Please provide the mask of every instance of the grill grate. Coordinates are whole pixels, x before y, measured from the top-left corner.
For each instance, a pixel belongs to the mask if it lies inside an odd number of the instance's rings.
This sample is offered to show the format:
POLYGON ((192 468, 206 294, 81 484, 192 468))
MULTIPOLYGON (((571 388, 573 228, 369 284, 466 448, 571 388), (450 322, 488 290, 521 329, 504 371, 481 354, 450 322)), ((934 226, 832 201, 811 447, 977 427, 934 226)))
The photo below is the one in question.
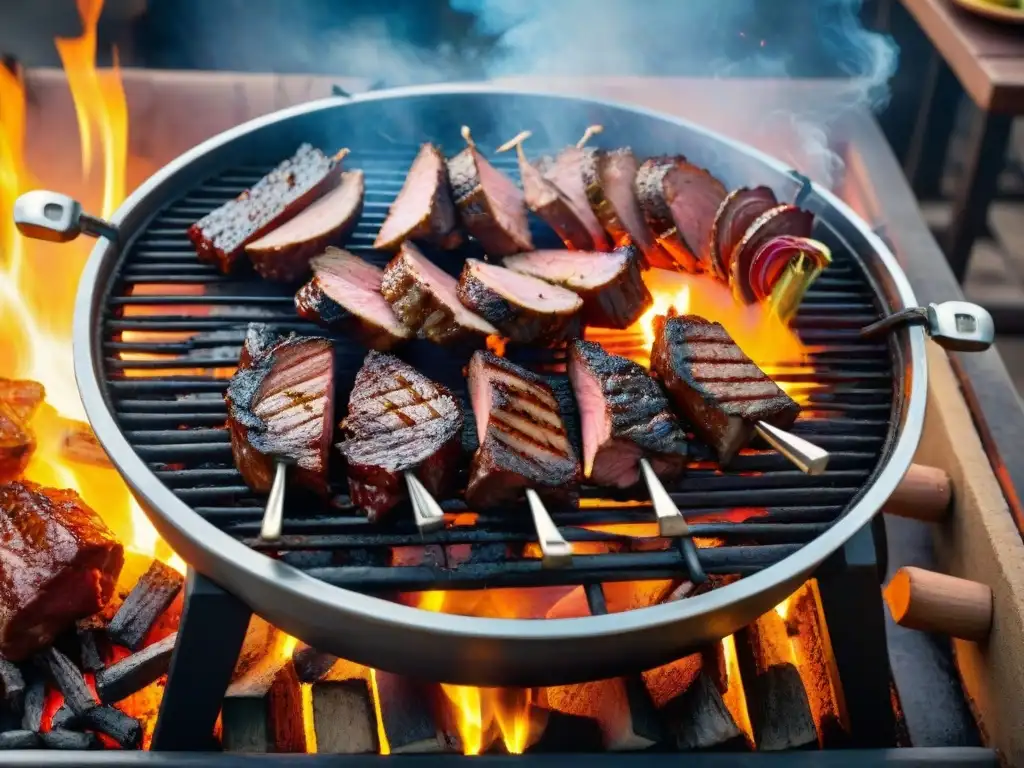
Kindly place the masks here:
MULTIPOLYGON (((263 321, 282 332, 331 335, 294 315, 293 289, 263 281, 250 272, 226 277, 198 261, 184 232, 194 221, 256 182, 270 167, 232 168, 167 205, 128 247, 104 310, 103 343, 107 394, 120 425, 135 451, 176 495, 212 524, 258 549, 280 551, 283 559, 330 583, 369 592, 590 583, 676 576, 687 572, 681 549, 669 542, 640 544, 629 528, 591 530, 582 526, 653 523, 653 513, 639 491, 620 492, 584 487, 580 509, 549 509, 566 538, 586 553, 605 546, 607 553, 577 555, 569 569, 545 570, 526 545, 533 541, 528 513, 480 514, 473 525, 456 525, 438 533, 419 535, 407 510, 397 510, 383 527, 368 524, 349 501, 343 476, 336 476, 330 504, 312 503, 295 491, 286 506, 283 538, 269 546, 256 539, 264 501, 250 492, 232 463, 223 395, 249 321, 263 321), (392 547, 425 547, 444 546, 441 563, 395 564, 392 547)), ((882 458, 894 405, 891 358, 887 344, 859 339, 857 330, 880 316, 875 295, 856 262, 829 231, 815 234, 834 248, 835 263, 809 292, 794 325, 804 343, 815 347, 810 375, 802 363, 779 367, 777 381, 815 385, 794 431, 832 452, 829 470, 817 478, 801 474, 776 452, 747 448, 727 474, 717 470, 704 446, 694 444, 695 462, 684 478, 669 489, 700 540, 700 561, 707 573, 748 575, 781 560, 827 529, 849 507, 870 479, 882 458)), ((347 163, 365 172, 366 194, 363 217, 346 248, 382 266, 388 258, 369 247, 418 149, 412 146, 400 151, 354 151, 347 163)), ((467 355, 415 341, 398 354, 460 394, 470 414, 462 372, 467 355)), ((562 402, 570 434, 579 437, 564 368, 564 350, 524 350, 509 346, 509 357, 549 376, 562 402)), ((341 410, 366 350, 358 343, 334 335, 341 410)), ((538 225, 533 232, 538 247, 560 247, 550 232, 538 225)), ((434 253, 435 262, 456 272, 462 260, 434 253)), ((472 419, 466 418, 467 458, 477 443, 472 419)), ((499 157, 494 164, 516 177, 515 159, 499 157)), ((441 505, 451 512, 468 512, 461 499, 447 499, 441 505)))

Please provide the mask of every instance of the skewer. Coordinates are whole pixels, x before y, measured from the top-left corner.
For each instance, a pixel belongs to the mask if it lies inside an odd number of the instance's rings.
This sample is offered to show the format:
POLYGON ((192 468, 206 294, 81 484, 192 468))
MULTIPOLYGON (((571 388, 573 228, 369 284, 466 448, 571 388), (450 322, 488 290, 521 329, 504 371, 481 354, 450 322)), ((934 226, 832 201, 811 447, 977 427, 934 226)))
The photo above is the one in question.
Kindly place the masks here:
POLYGON ((279 539, 282 533, 284 500, 287 470, 287 463, 278 460, 275 467, 275 475, 270 491, 261 526, 260 538, 267 541, 279 539))
POLYGON ((689 527, 683 515, 666 490, 647 459, 642 457, 640 464, 645 483, 658 521, 659 537, 679 538, 680 549, 686 561, 691 583, 703 583, 707 578, 699 559, 696 546, 691 537, 689 527))
POLYGON ((830 456, 827 451, 800 437, 762 421, 758 421, 755 425, 755 429, 760 436, 802 471, 813 476, 823 474, 827 467, 830 456))
POLYGON ((571 566, 572 558, 572 547, 561 535, 543 504, 538 494, 533 489, 526 489, 526 496, 531 510, 540 548, 542 553, 542 566, 548 568, 557 568, 571 566))
POLYGON ((602 132, 604 126, 597 124, 594 125, 591 125, 586 128, 584 134, 576 144, 577 149, 584 147, 591 137, 602 132))
POLYGON ((516 147, 517 152, 521 158, 523 157, 522 142, 532 136, 532 132, 528 130, 524 130, 508 141, 503 144, 495 150, 498 153, 502 153, 516 147))
POLYGON ((470 129, 468 125, 462 125, 460 132, 463 138, 468 146, 475 149, 476 147, 474 140, 472 138, 470 129))
POLYGON ((409 492, 416 526, 421 534, 437 531, 444 527, 444 514, 440 506, 419 480, 412 471, 405 471, 404 476, 409 492))

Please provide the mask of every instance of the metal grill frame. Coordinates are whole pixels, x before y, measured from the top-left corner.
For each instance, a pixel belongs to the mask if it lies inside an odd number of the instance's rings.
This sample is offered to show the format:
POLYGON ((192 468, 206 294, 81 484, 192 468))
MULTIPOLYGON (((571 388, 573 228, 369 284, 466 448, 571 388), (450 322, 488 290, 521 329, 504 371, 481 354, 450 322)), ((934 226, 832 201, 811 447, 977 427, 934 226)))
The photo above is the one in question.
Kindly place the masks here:
MULTIPOLYGON (((785 559, 730 586, 691 599, 613 615, 548 621, 485 619, 430 613, 336 587, 247 547, 197 515, 162 482, 133 449, 115 419, 103 382, 105 375, 101 316, 107 289, 120 269, 120 247, 105 239, 98 242, 83 273, 76 304, 74 334, 76 375, 88 417, 99 439, 161 535, 194 568, 242 599, 256 612, 284 630, 321 649, 372 666, 448 682, 483 685, 541 685, 600 678, 653 667, 737 630, 784 599, 819 565, 877 513, 909 467, 923 428, 927 383, 924 330, 916 327, 900 329, 892 338, 895 408, 885 459, 843 517, 828 530, 785 559)), ((635 120, 654 135, 652 141, 705 149, 706 158, 687 152, 695 161, 718 170, 724 163, 747 184, 768 183, 785 199, 797 198, 846 242, 887 312, 917 305, 907 280, 883 242, 840 201, 768 156, 682 120, 626 105, 481 85, 410 88, 314 102, 257 119, 211 139, 168 165, 134 192, 113 217, 113 223, 127 236, 140 232, 164 204, 264 141, 283 147, 310 138, 301 129, 318 122, 326 126, 338 108, 400 108, 411 99, 427 99, 440 110, 444 105, 526 99, 553 110, 573 109, 596 122, 635 120)))

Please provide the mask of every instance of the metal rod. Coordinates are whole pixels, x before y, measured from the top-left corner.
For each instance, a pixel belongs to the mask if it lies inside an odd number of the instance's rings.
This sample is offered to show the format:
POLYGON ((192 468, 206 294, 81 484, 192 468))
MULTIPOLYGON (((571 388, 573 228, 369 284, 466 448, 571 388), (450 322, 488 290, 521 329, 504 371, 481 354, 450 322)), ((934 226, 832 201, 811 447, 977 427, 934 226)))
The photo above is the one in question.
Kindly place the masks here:
POLYGON ((271 541, 279 538, 282 534, 284 501, 287 467, 286 462, 277 462, 275 469, 275 475, 268 499, 261 526, 260 537, 264 540, 271 541))
POLYGON ((413 472, 408 471, 404 473, 409 492, 416 526, 421 533, 429 533, 444 528, 444 514, 441 507, 418 479, 413 472))
POLYGON ((755 426, 757 433, 796 466, 804 472, 810 475, 819 475, 826 471, 830 456, 827 451, 802 438, 773 426, 760 420, 755 426))
POLYGON ((647 459, 643 457, 640 461, 641 470, 652 501, 652 505, 658 522, 660 536, 680 539, 679 548, 685 559, 692 583, 701 583, 708 579, 700 563, 695 543, 692 541, 690 528, 683 515, 662 484, 647 459))
POLYGON ((538 494, 533 489, 526 489, 526 496, 532 515, 542 555, 542 563, 545 568, 557 568, 569 566, 572 562, 572 547, 562 536, 543 504, 538 494))

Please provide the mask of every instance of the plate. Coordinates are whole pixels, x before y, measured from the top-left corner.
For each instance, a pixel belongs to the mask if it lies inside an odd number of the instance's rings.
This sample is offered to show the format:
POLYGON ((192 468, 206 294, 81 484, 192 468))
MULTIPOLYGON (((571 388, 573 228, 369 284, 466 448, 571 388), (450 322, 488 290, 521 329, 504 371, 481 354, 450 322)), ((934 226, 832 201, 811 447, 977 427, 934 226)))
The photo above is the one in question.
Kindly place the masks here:
POLYGON ((969 11, 996 21, 1024 25, 1024 9, 1001 6, 984 0, 951 0, 954 4, 969 11))

